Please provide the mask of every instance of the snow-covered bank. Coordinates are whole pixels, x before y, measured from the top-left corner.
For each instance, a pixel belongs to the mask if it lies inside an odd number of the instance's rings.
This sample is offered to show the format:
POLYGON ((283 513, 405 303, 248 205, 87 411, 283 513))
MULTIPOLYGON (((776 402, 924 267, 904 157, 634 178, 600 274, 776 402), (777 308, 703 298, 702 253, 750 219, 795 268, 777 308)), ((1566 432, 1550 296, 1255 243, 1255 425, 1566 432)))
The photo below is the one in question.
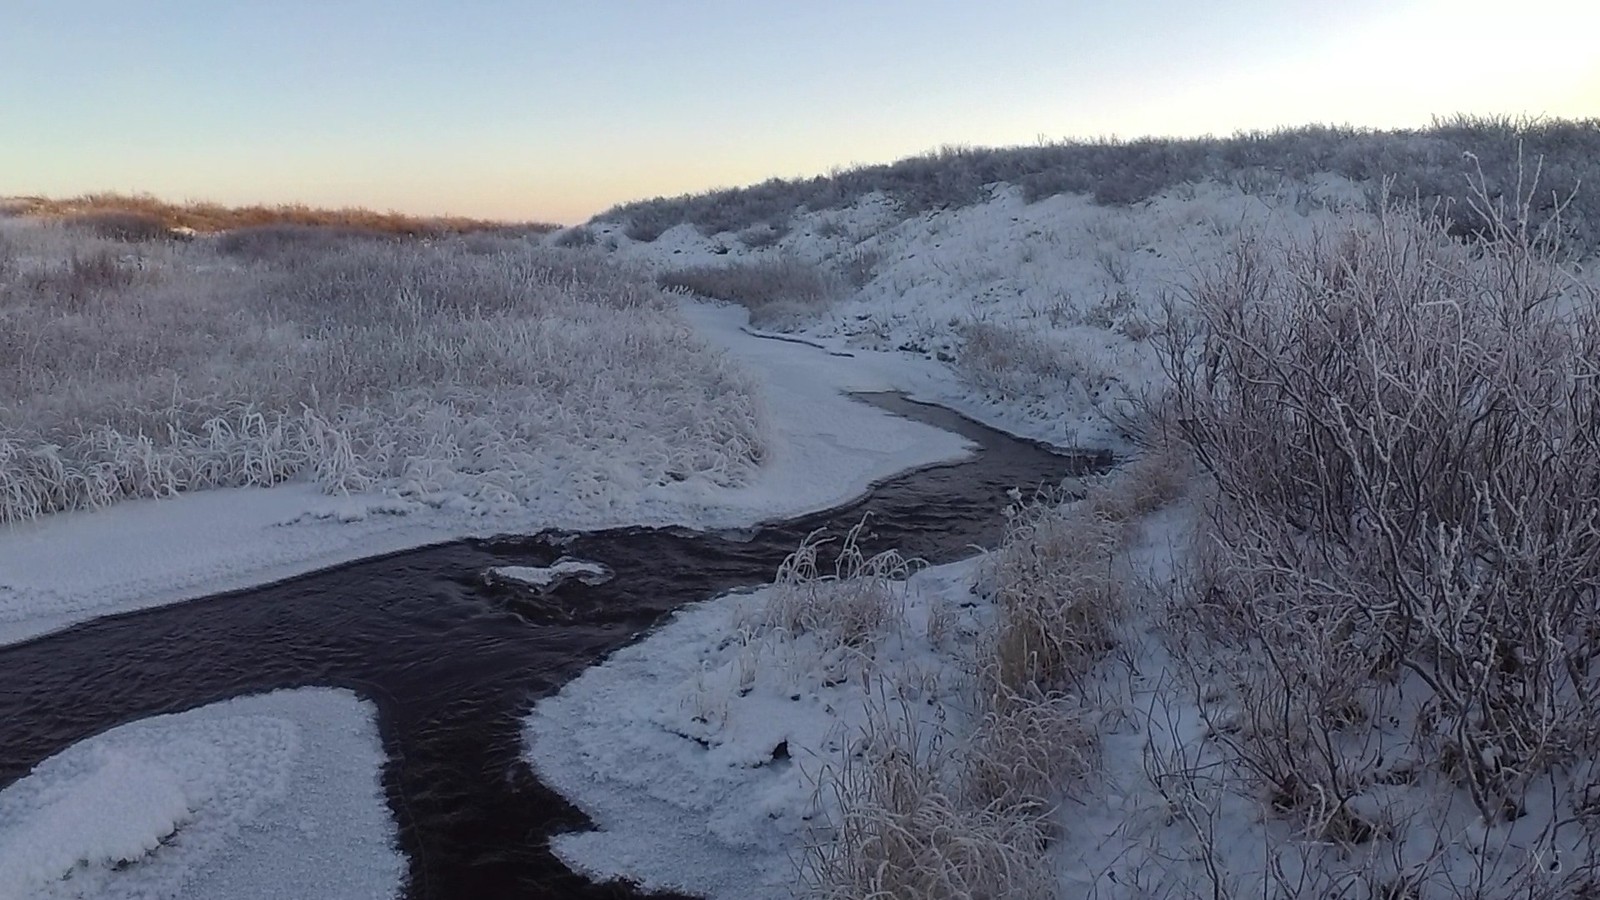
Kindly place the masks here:
POLYGON ((31 774, 0 792, 0 899, 17 900, 56 898, 285 898, 328 900, 377 900, 399 896, 406 872, 378 777, 383 758, 371 705, 342 690, 304 689, 237 699, 123 725, 79 743, 39 764, 31 774))
POLYGON ((65 513, 0 528, 0 644, 13 643, 99 616, 173 602, 286 577, 359 558, 455 538, 546 529, 675 524, 705 528, 740 527, 837 505, 862 494, 872 483, 909 468, 960 458, 967 450, 963 439, 847 399, 842 392, 896 389, 913 377, 906 362, 843 359, 806 346, 758 339, 741 330, 745 316, 740 310, 690 305, 684 311, 702 339, 727 350, 755 376, 768 420, 770 451, 749 484, 731 489, 696 480, 644 487, 621 480, 599 483, 584 503, 557 496, 508 512, 480 512, 378 495, 326 496, 307 484, 207 491, 156 501, 132 501, 98 511, 65 513))
POLYGON ((842 763, 860 734, 876 686, 892 681, 911 686, 930 714, 959 706, 960 641, 971 639, 981 614, 969 593, 973 561, 923 570, 894 588, 897 626, 874 649, 871 664, 863 664, 857 648, 833 645, 817 633, 798 636, 770 629, 769 608, 783 587, 722 597, 684 611, 642 643, 623 649, 538 706, 525 725, 528 758, 542 779, 581 806, 597 829, 558 837, 554 845, 566 862, 598 879, 627 878, 652 889, 677 890, 717 898, 787 898, 799 879, 800 853, 827 821, 821 814, 835 799, 818 793, 816 779, 822 770, 842 763))
POLYGON ((1176 530, 1168 518, 1124 525, 1169 498, 1182 481, 1150 464, 1129 476, 1080 482, 1084 498, 1060 507, 1057 493, 1025 501, 1014 492, 1005 541, 994 553, 915 572, 890 551, 862 560, 849 534, 837 548, 839 567, 817 562, 819 544, 809 539, 779 569, 772 585, 691 606, 642 642, 619 652, 536 706, 525 725, 526 756, 541 777, 590 814, 596 829, 560 836, 554 845, 567 863, 598 878, 621 878, 716 898, 783 897, 817 888, 820 896, 1055 896, 1057 850, 1094 837, 1073 820, 1072 806, 1097 757, 1097 728, 1135 712, 1107 692, 1082 690, 1119 632, 1128 574, 1171 572, 1147 561, 1173 551, 1160 540, 1176 530))

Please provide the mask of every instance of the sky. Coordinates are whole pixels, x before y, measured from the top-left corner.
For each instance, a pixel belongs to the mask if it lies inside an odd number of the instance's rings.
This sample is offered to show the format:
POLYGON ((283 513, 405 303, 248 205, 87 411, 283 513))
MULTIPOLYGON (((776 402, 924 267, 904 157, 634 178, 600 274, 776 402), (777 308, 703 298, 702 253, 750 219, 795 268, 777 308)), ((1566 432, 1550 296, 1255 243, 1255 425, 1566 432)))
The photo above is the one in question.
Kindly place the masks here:
POLYGON ((1002 146, 1073 137, 1226 134, 1237 130, 1317 123, 1406 128, 1455 112, 1600 117, 1600 4, 1591 0, 1212 0, 798 0, 454 0, 113 0, 0 0, 0 196, 113 190, 228 203, 290 202, 573 224, 619 202, 889 161, 947 145, 1002 146))

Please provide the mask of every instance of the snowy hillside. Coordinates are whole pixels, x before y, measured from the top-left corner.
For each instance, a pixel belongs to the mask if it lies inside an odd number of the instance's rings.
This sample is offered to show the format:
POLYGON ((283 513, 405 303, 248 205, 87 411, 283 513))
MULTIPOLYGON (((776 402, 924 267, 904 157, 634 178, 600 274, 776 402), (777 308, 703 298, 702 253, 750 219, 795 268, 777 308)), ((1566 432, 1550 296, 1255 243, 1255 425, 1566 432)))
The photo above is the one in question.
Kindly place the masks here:
POLYGON ((925 363, 931 382, 916 389, 920 395, 1001 427, 1061 445, 1127 451, 1131 444, 1117 426, 1127 402, 1161 380, 1152 343, 1165 299, 1179 297, 1197 274, 1217 265, 1245 234, 1277 242, 1332 230, 1355 219, 1370 220, 1363 186, 1328 176, 1255 194, 1219 183, 1180 188, 1131 207, 1107 207, 1080 195, 1059 195, 1029 204, 1015 185, 992 185, 988 202, 907 217, 879 194, 846 209, 795 215, 786 235, 753 250, 735 234, 702 235, 690 225, 676 225, 648 244, 627 238, 625 226, 601 221, 585 226, 618 257, 644 265, 668 282, 683 273, 752 267, 757 281, 820 283, 794 302, 780 286, 769 303, 746 302, 759 329, 777 329, 839 351, 885 353, 925 363))

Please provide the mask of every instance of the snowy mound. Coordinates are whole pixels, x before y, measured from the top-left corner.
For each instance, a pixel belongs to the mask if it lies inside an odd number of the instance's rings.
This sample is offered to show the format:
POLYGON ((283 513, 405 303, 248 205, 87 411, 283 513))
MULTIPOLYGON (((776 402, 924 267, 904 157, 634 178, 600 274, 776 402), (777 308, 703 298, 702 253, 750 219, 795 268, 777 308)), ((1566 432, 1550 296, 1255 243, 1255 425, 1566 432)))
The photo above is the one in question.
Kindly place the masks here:
POLYGON ((195 710, 126 724, 73 746, 38 765, 29 775, 0 792, 0 898, 295 897, 384 898, 396 896, 404 873, 376 775, 382 759, 370 706, 345 692, 315 689, 236 699, 195 710))

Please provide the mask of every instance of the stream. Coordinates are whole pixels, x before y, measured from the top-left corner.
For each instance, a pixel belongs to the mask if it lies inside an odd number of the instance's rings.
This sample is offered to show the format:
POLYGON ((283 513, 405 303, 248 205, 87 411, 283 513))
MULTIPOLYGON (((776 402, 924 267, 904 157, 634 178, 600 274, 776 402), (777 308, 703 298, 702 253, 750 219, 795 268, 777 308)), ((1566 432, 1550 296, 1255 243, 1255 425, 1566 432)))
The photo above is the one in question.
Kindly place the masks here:
POLYGON ((935 563, 953 561, 999 543, 1006 490, 1106 469, 1108 457, 1062 454, 975 423, 949 411, 886 393, 857 399, 965 436, 982 448, 967 461, 910 471, 876 485, 864 498, 841 508, 733 533, 633 528, 458 541, 355 562, 268 585, 93 621, 0 651, 0 789, 20 779, 40 762, 79 741, 133 720, 191 709, 236 696, 311 686, 346 688, 375 703, 386 759, 382 781, 409 869, 406 896, 417 900, 565 897, 611 898, 645 896, 624 884, 595 885, 572 873, 548 850, 548 836, 588 826, 583 814, 539 782, 521 758, 521 722, 531 707, 616 649, 639 639, 676 609, 734 588, 768 582, 784 556, 815 528, 840 534, 869 514, 863 549, 869 553, 888 548, 935 563), (542 597, 484 582, 483 572, 493 566, 544 566, 565 555, 604 563, 615 577, 600 585, 566 582, 542 597))

